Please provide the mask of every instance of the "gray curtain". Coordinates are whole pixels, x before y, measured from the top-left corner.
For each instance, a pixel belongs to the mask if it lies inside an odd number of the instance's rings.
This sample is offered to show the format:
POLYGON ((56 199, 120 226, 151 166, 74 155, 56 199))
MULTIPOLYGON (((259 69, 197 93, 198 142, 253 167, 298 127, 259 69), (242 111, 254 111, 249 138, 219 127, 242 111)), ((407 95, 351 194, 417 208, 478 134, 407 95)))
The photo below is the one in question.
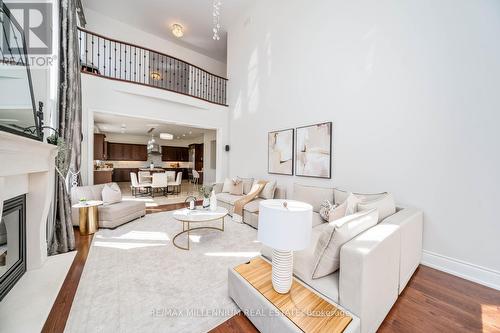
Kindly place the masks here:
POLYGON ((81 119, 82 115, 81 104, 81 93, 80 70, 76 10, 76 0, 60 0, 60 37, 59 64, 60 68, 59 105, 59 134, 63 143, 59 148, 59 154, 56 160, 57 171, 56 190, 56 213, 55 224, 49 246, 49 254, 63 253, 75 249, 75 240, 73 231, 71 211, 71 203, 66 184, 70 173, 78 176, 77 185, 80 181, 79 173, 80 167, 80 150, 82 138, 82 130, 81 119))

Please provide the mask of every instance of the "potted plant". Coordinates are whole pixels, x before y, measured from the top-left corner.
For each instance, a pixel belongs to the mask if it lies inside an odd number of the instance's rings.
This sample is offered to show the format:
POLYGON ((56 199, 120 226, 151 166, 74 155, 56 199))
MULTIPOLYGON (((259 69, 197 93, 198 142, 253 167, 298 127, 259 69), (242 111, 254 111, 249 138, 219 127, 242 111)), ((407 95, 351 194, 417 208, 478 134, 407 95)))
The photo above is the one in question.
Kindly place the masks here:
POLYGON ((210 196, 212 192, 213 186, 208 185, 204 185, 199 188, 199 192, 200 194, 203 198, 203 208, 206 208, 210 206, 210 196))

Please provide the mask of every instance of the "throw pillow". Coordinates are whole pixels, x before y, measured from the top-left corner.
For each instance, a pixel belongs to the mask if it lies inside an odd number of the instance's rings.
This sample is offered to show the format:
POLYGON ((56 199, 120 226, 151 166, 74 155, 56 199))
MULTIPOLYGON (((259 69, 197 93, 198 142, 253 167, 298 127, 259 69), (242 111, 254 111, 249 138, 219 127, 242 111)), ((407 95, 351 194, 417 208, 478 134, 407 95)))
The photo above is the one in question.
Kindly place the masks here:
POLYGON ((346 205, 346 211, 345 216, 355 214, 353 213, 357 212, 357 206, 361 201, 361 200, 357 195, 350 193, 344 203, 342 203, 346 205))
POLYGON ((347 202, 341 203, 343 204, 337 205, 332 204, 327 200, 326 200, 321 204, 319 215, 327 222, 331 222, 346 216, 346 214, 347 202))
POLYGON ((314 252, 314 259, 313 264, 312 279, 320 278, 330 274, 339 269, 340 265, 340 250, 343 245, 361 233, 377 224, 378 214, 376 208, 368 211, 359 212, 355 214, 349 215, 335 221, 320 225, 315 228, 320 234, 314 252))
POLYGON ((235 195, 243 195, 243 182, 239 181, 241 182, 233 183, 232 187, 230 191, 230 194, 235 195))
POLYGON ((277 184, 276 180, 272 180, 274 181, 268 181, 259 195, 260 198, 265 199, 273 199, 274 197, 275 192, 277 184))
POLYGON ((246 178, 238 177, 238 178, 243 184, 243 194, 247 194, 251 191, 253 183, 254 183, 254 179, 252 178, 246 178))
POLYGON ((122 200, 122 196, 121 191, 119 187, 116 183, 112 183, 110 184, 106 184, 103 188, 102 193, 102 197, 103 203, 107 205, 119 202, 123 201, 122 200))
POLYGON ((221 192, 229 193, 231 190, 233 183, 231 179, 227 178, 226 178, 224 182, 223 187, 221 192))
POLYGON ((365 201, 357 203, 357 211, 364 211, 372 209, 377 209, 379 214, 378 223, 396 212, 396 207, 394 198, 391 193, 388 193, 383 196, 375 200, 365 201))

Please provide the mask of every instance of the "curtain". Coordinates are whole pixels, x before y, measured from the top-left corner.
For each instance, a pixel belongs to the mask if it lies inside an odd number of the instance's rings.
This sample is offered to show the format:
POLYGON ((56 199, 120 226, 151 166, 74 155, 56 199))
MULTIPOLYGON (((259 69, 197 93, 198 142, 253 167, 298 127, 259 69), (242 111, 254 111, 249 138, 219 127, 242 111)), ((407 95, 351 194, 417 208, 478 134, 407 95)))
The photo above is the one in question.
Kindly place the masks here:
POLYGON ((73 250, 75 246, 71 212, 71 202, 68 191, 67 183, 71 173, 73 179, 69 182, 73 185, 80 185, 79 173, 80 167, 82 132, 82 124, 80 68, 76 10, 76 0, 60 0, 59 4, 60 18, 60 39, 59 60, 60 79, 58 109, 59 121, 58 132, 63 144, 59 146, 59 151, 56 161, 57 173, 55 203, 56 217, 52 235, 50 235, 49 254, 63 253, 73 250))

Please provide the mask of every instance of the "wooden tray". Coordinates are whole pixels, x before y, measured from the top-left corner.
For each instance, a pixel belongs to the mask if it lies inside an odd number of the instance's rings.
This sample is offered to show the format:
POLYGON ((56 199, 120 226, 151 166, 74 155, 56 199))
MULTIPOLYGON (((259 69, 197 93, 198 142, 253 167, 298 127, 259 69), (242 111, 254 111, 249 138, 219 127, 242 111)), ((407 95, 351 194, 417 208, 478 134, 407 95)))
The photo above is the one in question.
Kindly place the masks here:
POLYGON ((280 294, 274 291, 272 284, 272 271, 271 264, 261 258, 255 258, 248 263, 237 266, 234 270, 238 273, 250 284, 257 290, 283 314, 288 318, 300 329, 304 332, 311 333, 323 332, 334 333, 342 333, 351 321, 351 317, 335 306, 313 292, 300 283, 294 277, 290 292, 287 294, 280 294))

